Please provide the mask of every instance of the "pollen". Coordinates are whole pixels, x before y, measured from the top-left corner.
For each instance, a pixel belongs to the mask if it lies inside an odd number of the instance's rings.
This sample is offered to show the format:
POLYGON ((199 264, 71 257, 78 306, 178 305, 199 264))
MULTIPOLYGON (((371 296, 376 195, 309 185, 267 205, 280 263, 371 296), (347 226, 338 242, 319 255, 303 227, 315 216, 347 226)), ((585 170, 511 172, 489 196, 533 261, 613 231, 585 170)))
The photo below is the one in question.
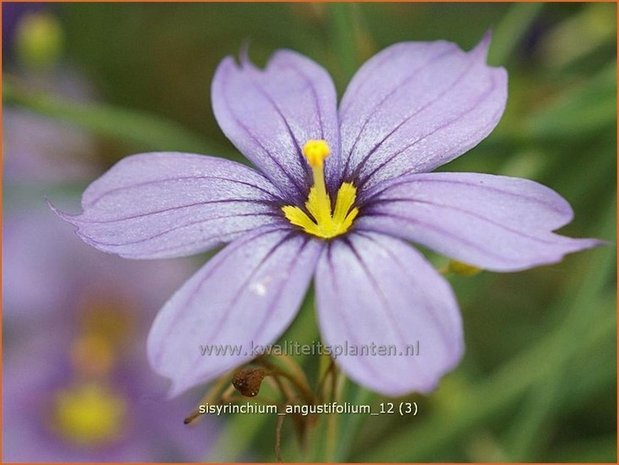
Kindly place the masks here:
POLYGON ((314 183, 309 192, 305 205, 306 211, 299 207, 290 205, 282 207, 282 211, 290 223, 303 229, 307 233, 325 239, 329 239, 343 234, 349 230, 359 212, 354 205, 356 198, 356 189, 352 183, 343 183, 337 192, 335 204, 333 210, 331 199, 326 190, 324 175, 324 160, 330 155, 330 148, 325 140, 310 140, 303 146, 303 153, 312 169, 314 183))

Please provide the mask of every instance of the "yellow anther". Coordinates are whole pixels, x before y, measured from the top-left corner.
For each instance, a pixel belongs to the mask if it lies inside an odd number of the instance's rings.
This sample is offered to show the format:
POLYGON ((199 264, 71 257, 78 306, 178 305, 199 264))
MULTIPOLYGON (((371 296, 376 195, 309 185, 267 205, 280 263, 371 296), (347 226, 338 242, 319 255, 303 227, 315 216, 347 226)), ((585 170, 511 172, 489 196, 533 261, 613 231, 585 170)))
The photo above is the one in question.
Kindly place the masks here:
POLYGON ((481 269, 465 263, 454 260, 450 260, 447 270, 452 273, 463 276, 473 276, 481 272, 481 269))
POLYGON ((343 183, 338 191, 333 211, 330 197, 326 190, 323 168, 323 161, 331 153, 325 140, 310 140, 304 145, 303 153, 312 169, 314 183, 309 192, 305 206, 308 213, 296 206, 289 205, 282 207, 282 211, 291 224, 301 227, 305 232, 324 239, 329 239, 345 233, 351 226, 359 211, 354 205, 356 198, 356 189, 352 183, 343 183))
POLYGON ((329 156, 330 152, 329 146, 325 140, 310 140, 305 143, 303 149, 303 153, 308 161, 309 165, 313 168, 322 168, 325 159, 329 156))

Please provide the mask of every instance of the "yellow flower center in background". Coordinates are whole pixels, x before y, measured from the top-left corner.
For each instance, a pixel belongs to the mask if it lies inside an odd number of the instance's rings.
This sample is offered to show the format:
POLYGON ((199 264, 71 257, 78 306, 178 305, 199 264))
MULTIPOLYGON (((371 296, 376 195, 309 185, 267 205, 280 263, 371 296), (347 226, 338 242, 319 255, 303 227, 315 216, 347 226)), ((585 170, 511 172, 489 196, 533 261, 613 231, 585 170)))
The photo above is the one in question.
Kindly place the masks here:
POLYGON ((330 155, 330 148, 325 140, 310 140, 303 146, 303 153, 312 169, 314 182, 309 192, 305 206, 311 217, 300 208, 295 206, 289 205, 282 207, 282 211, 291 224, 301 227, 305 232, 324 239, 329 239, 342 234, 349 230, 359 211, 353 206, 356 199, 356 189, 352 183, 343 183, 337 192, 335 204, 333 211, 330 197, 326 190, 324 175, 324 160, 330 155))
POLYGON ((111 442, 119 437, 125 424, 126 410, 126 405, 123 399, 106 387, 95 383, 83 383, 62 390, 57 393, 53 402, 52 421, 51 427, 62 437, 69 442, 82 446, 91 446, 111 442))
POLYGON ((94 332, 90 334, 85 334, 76 339, 73 343, 70 352, 71 360, 74 366, 80 373, 95 376, 103 376, 110 372, 114 364, 116 357, 113 347, 109 340, 100 334, 94 332))

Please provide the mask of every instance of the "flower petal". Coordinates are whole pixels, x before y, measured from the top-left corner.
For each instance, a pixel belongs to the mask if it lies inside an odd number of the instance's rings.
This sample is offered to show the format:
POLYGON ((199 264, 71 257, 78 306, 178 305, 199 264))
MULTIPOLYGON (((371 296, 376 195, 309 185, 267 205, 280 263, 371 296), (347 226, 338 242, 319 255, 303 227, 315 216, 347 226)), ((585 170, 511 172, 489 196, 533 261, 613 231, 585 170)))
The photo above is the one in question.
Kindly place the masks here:
POLYGON ((336 351, 339 346, 349 351, 336 359, 348 376, 361 384, 386 395, 399 396, 413 391, 428 392, 435 388, 440 378, 457 364, 463 352, 462 325, 456 301, 448 284, 416 250, 399 240, 372 233, 353 233, 343 240, 332 241, 319 260, 316 275, 316 284, 319 321, 323 339, 336 351), (385 350, 394 350, 393 355, 354 355, 353 351, 361 352, 365 346, 384 346, 385 350), (419 355, 409 355, 418 342, 419 355))
POLYGON ((278 191, 266 178, 250 168, 231 161, 200 155, 176 153, 151 153, 131 156, 123 159, 87 188, 82 197, 82 213, 75 216, 57 212, 66 220, 78 227, 77 232, 84 241, 100 250, 131 258, 150 258, 173 257, 195 254, 231 240, 254 228, 277 221, 280 216, 277 211, 278 191))
POLYGON ((488 34, 472 51, 465 53, 454 44, 445 41, 400 43, 383 50, 362 66, 351 82, 342 100, 340 109, 343 175, 344 180, 355 182, 358 187, 369 187, 381 181, 408 173, 427 172, 454 159, 476 145, 488 135, 497 124, 505 107, 507 95, 507 74, 503 68, 493 68, 486 65, 485 60, 490 38, 488 34))
POLYGON ((176 395, 195 385, 207 382, 257 356, 252 350, 257 346, 272 343, 280 336, 294 318, 308 286, 323 243, 284 229, 271 229, 267 227, 244 236, 223 249, 190 279, 166 304, 156 318, 148 340, 148 353, 151 364, 158 373, 171 379, 173 383, 170 395, 176 395), (211 355, 201 355, 205 346, 212 350, 211 355))
POLYGON ((301 151, 303 146, 309 139, 325 139, 331 148, 331 155, 325 162, 327 182, 332 190, 339 179, 339 130, 337 117, 335 88, 329 75, 324 69, 309 59, 295 52, 282 49, 273 55, 265 70, 259 70, 244 57, 238 66, 232 57, 225 58, 218 67, 212 85, 212 99, 214 112, 219 124, 226 135, 245 156, 249 159, 275 184, 289 194, 287 201, 301 203, 305 200, 311 183, 310 171, 301 151))
POLYGON ((460 261, 486 269, 497 271, 515 271, 560 261, 565 254, 600 245, 599 241, 591 239, 571 239, 551 232, 571 221, 573 214, 568 202, 551 189, 530 180, 474 173, 427 173, 411 175, 382 184, 371 192, 361 218, 355 224, 358 228, 382 232, 414 241, 460 261))

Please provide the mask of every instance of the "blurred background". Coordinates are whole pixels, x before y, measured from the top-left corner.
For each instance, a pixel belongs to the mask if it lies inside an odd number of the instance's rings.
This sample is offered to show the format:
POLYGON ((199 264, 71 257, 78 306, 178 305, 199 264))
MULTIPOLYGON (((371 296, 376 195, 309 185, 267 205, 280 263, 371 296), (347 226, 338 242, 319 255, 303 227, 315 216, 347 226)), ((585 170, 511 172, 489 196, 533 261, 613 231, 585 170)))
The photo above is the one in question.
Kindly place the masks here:
MULTIPOLYGON (((248 44, 251 57, 261 65, 277 48, 293 48, 328 68, 340 93, 363 60, 397 41, 446 39, 470 50, 488 29, 494 30, 489 62, 507 67, 510 82, 507 110, 497 129, 473 151, 440 169, 450 171, 473 171, 531 178, 554 188, 572 203, 576 219, 561 231, 568 236, 608 239, 609 246, 570 256, 559 264, 513 274, 482 273, 473 277, 450 277, 463 313, 467 351, 463 361, 430 396, 410 396, 420 407, 418 416, 339 416, 335 446, 328 456, 306 454, 297 447, 291 425, 282 427, 283 460, 384 461, 616 461, 616 4, 606 3, 578 4, 309 4, 3 4, 3 457, 5 461, 127 461, 274 460, 276 418, 266 415, 233 415, 182 425, 207 387, 172 401, 164 399, 166 382, 150 372, 144 352, 145 336, 159 307, 205 259, 128 261, 87 248, 46 206, 45 197, 74 212, 84 187, 122 157, 136 152, 172 150, 202 153, 242 159, 218 128, 210 107, 210 84, 217 62, 248 44)), ((318 337, 310 296, 286 338, 308 343, 318 337)), ((377 406, 383 399, 349 382, 345 386, 344 401, 377 406)), ((316 360, 299 360, 311 378, 316 360)), ((444 258, 431 256, 438 267, 444 258)))

